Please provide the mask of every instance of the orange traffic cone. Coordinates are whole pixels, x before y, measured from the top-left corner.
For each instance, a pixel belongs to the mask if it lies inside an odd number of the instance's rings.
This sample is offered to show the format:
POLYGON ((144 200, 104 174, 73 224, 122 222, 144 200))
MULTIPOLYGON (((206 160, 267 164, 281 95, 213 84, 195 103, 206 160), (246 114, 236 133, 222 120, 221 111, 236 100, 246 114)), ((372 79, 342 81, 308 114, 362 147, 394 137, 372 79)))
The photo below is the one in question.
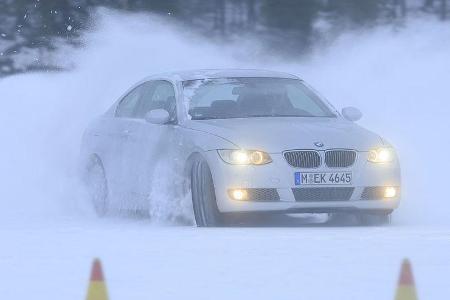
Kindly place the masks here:
POLYGON ((417 296, 412 272, 411 265, 408 259, 404 259, 402 265, 396 295, 395 300, 417 300, 417 296))
POLYGON ((99 259, 95 259, 93 263, 91 274, 90 282, 89 284, 87 296, 86 300, 107 300, 108 298, 106 287, 104 280, 103 273, 100 260, 99 259))

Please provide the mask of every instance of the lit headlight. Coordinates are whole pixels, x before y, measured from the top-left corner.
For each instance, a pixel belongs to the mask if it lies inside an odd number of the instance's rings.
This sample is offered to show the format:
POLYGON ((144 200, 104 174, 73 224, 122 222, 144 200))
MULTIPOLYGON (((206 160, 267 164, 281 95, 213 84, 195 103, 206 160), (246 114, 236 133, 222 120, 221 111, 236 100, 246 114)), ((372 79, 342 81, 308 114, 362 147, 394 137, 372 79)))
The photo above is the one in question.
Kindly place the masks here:
POLYGON ((272 162, 272 160, 269 154, 265 152, 256 150, 217 150, 220 156, 226 163, 238 165, 261 165, 266 164, 272 162))
POLYGON ((394 150, 391 148, 379 148, 377 149, 369 150, 368 161, 376 163, 385 163, 392 162, 394 158, 395 154, 394 150))

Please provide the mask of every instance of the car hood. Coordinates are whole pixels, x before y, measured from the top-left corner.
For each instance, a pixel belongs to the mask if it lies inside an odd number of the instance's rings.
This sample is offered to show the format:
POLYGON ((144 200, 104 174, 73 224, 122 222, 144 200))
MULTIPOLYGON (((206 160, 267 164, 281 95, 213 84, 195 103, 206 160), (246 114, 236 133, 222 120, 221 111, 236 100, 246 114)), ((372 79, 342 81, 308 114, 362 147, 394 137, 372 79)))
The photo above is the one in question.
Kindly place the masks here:
POLYGON ((379 136, 359 126, 352 122, 339 118, 310 118, 272 117, 270 118, 246 118, 203 120, 188 120, 183 126, 190 129, 197 130, 219 136, 233 143, 239 147, 245 149, 256 149, 266 151, 270 153, 277 153, 291 149, 321 149, 340 148, 355 149, 359 151, 367 151, 374 147, 380 146, 384 143, 379 136), (318 142, 324 143, 324 147, 318 147, 314 144, 318 142))

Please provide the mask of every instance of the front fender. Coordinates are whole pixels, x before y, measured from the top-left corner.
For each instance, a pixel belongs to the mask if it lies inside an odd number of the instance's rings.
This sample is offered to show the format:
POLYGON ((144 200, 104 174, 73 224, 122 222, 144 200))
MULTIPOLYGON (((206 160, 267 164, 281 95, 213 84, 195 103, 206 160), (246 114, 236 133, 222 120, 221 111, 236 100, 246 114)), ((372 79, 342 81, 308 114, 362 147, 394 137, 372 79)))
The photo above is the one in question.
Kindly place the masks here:
POLYGON ((230 141, 224 138, 214 134, 198 130, 186 128, 183 128, 183 135, 186 141, 193 150, 189 152, 203 152, 220 149, 240 149, 237 145, 230 141))
POLYGON ((182 154, 184 163, 183 167, 183 174, 185 178, 190 178, 190 174, 193 161, 200 156, 204 159, 210 164, 208 152, 215 151, 218 149, 239 149, 239 147, 230 141, 226 139, 216 135, 206 132, 198 130, 186 128, 182 128, 182 146, 183 152, 182 154))

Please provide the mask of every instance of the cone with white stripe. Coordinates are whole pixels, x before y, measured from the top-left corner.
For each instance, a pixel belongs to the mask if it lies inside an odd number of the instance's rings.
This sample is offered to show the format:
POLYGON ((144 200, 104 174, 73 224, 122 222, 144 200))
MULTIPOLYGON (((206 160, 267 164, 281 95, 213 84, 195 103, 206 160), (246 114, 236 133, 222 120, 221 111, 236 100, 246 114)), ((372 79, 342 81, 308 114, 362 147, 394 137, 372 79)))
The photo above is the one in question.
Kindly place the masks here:
POLYGON ((417 300, 417 297, 411 265, 408 259, 404 259, 402 265, 397 289, 396 294, 395 300, 417 300))
POLYGON ((86 299, 89 300, 108 300, 106 285, 104 281, 104 278, 100 260, 99 259, 95 259, 93 263, 91 274, 90 282, 89 285, 86 299))

